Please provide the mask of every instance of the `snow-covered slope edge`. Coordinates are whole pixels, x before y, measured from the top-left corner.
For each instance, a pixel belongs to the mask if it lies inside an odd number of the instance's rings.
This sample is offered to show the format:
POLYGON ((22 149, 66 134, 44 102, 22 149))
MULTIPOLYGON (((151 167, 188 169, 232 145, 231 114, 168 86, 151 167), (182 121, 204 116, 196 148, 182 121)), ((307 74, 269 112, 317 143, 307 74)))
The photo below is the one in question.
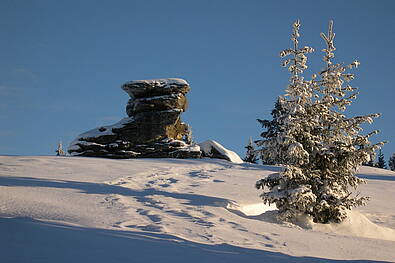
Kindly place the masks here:
POLYGON ((361 233, 373 227, 392 230, 395 225, 394 185, 395 177, 393 172, 362 167, 361 173, 369 182, 361 188, 362 194, 373 196, 369 206, 357 210, 352 216, 352 220, 364 219, 357 224, 353 221, 339 226, 314 226, 310 229, 276 222, 273 216, 275 208, 262 205, 254 186, 256 180, 279 169, 275 167, 233 163, 219 160, 184 160, 162 159, 112 160, 91 158, 23 157, 4 157, 0 158, 0 236, 0 247, 5 249, 1 257, 7 262, 71 262, 91 262, 124 262, 132 259, 136 262, 151 262, 156 259, 162 262, 198 262, 205 260, 212 262, 256 262, 260 261, 281 262, 330 262, 335 259, 387 261, 393 261, 395 242, 387 240, 379 233, 368 238, 361 233), (362 213, 367 219, 360 217, 357 213, 362 213), (358 225, 355 229, 349 227, 358 225))

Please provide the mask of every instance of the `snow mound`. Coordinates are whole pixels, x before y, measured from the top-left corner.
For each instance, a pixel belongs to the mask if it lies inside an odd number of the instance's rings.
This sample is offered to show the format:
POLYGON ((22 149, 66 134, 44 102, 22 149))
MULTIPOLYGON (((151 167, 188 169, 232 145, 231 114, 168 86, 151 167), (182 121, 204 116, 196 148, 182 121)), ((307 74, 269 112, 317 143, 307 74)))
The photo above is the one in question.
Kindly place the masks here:
POLYGON ((232 202, 228 204, 226 208, 230 210, 234 210, 242 212, 245 216, 256 216, 261 215, 269 211, 273 211, 277 210, 276 206, 274 204, 268 205, 261 202, 253 204, 250 204, 240 205, 236 203, 232 202))
POLYGON ((313 230, 316 230, 328 233, 335 233, 341 235, 354 236, 368 238, 379 239, 386 240, 395 241, 395 230, 387 227, 383 227, 373 223, 364 215, 357 211, 352 211, 348 213, 348 218, 339 224, 334 223, 328 224, 318 224, 312 223, 311 225, 313 230))
POLYGON ((241 164, 239 163, 243 163, 243 161, 236 153, 232 151, 227 149, 217 142, 213 140, 208 140, 198 144, 199 145, 201 150, 204 154, 206 156, 216 158, 225 159, 231 162, 241 164))

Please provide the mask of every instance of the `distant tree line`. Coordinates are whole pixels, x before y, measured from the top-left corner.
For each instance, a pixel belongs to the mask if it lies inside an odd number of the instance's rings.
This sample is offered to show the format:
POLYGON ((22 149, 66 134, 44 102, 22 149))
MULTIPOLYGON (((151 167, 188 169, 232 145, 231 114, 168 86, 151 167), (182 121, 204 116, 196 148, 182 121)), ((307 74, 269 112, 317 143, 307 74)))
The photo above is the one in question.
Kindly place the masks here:
POLYGON ((373 155, 368 162, 363 163, 363 165, 367 166, 380 168, 385 169, 389 169, 393 171, 395 171, 395 153, 392 154, 388 161, 388 166, 385 160, 384 154, 382 152, 380 148, 377 158, 377 162, 375 159, 375 156, 373 155))

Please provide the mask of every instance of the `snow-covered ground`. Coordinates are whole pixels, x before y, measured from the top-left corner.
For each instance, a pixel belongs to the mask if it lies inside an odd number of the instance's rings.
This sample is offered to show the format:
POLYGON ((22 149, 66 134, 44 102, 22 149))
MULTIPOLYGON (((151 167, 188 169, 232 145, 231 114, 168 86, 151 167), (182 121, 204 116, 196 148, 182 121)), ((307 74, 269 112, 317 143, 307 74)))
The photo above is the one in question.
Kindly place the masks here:
POLYGON ((361 194, 373 197, 369 205, 352 211, 348 220, 339 225, 322 225, 304 221, 297 225, 276 222, 274 207, 263 205, 258 196, 260 192, 254 188, 256 180, 278 170, 278 167, 243 164, 236 164, 221 160, 206 159, 198 160, 153 159, 114 160, 93 158, 61 157, 30 157, 0 156, 0 262, 209 262, 337 262, 346 260, 350 262, 395 262, 395 173, 386 170, 364 167, 360 168, 360 176, 367 179, 368 184, 360 187, 361 194))

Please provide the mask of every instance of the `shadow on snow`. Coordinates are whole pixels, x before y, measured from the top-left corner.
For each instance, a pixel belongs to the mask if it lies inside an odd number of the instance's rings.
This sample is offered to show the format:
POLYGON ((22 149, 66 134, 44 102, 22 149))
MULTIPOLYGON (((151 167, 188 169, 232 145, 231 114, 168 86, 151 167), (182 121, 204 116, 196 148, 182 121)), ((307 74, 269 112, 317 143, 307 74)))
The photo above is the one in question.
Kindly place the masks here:
POLYGON ((379 262, 366 260, 336 260, 307 257, 295 257, 276 252, 272 252, 238 247, 226 244, 206 245, 184 240, 170 235, 151 233, 100 229, 80 227, 43 222, 27 218, 0 218, 0 247, 2 248, 1 257, 3 262, 55 262, 60 263, 67 262, 82 262, 86 263, 93 262, 97 263, 104 262, 169 262, 173 263, 222 262, 271 262, 275 263, 306 262, 330 263, 343 262, 357 263, 379 262))
POLYGON ((394 181, 395 181, 395 176, 391 176, 377 175, 372 175, 358 174, 357 176, 360 178, 364 179, 375 180, 394 181))
POLYGON ((169 192, 158 190, 152 188, 140 190, 136 190, 115 185, 111 185, 102 183, 96 183, 60 180, 52 180, 40 179, 29 177, 16 177, 0 176, 0 186, 4 186, 15 187, 19 186, 30 187, 43 187, 56 188, 73 189, 81 191, 82 193, 93 194, 101 194, 106 195, 115 194, 133 197, 140 202, 144 202, 148 200, 147 196, 156 195, 160 195, 177 199, 183 204, 195 206, 207 206, 224 207, 228 203, 227 199, 194 194, 169 192))

